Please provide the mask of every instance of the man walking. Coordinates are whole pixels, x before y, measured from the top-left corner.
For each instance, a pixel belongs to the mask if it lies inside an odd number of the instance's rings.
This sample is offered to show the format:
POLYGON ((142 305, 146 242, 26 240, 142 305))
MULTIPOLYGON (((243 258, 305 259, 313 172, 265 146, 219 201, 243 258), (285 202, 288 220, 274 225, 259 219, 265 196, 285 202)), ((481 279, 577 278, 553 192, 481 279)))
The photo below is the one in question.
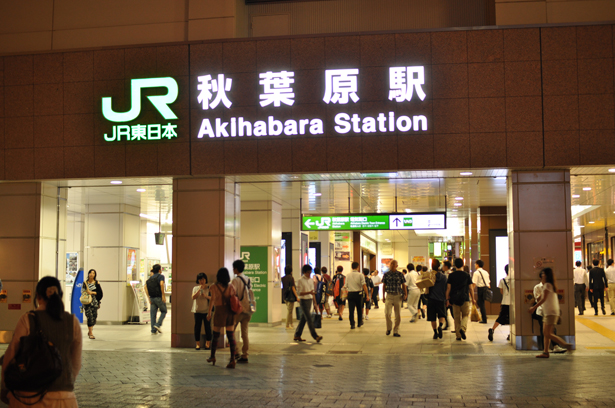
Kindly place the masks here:
POLYGON ((244 310, 239 314, 235 316, 235 333, 237 333, 237 327, 239 324, 241 328, 242 348, 242 353, 240 357, 235 356, 235 358, 238 363, 248 363, 249 338, 248 329, 249 323, 251 319, 252 313, 249 307, 249 299, 250 279, 243 274, 245 267, 245 263, 241 260, 237 260, 233 262, 233 271, 235 276, 232 282, 231 282, 240 301, 244 307, 244 310))
POLYGON ((161 265, 155 264, 152 268, 151 272, 153 273, 146 282, 145 289, 150 301, 151 333, 153 334, 162 333, 161 327, 166 316, 167 312, 165 293, 164 289, 165 277, 160 273, 161 269, 161 265), (157 322, 156 320, 158 309, 161 313, 157 322))
POLYGON ((485 293, 488 288, 490 288, 490 280, 489 273, 483 269, 484 263, 482 260, 477 260, 475 264, 476 269, 472 277, 472 281, 474 285, 478 288, 478 306, 480 310, 482 317, 481 324, 487 324, 487 317, 485 303, 485 293))
POLYGON ((443 338, 443 331, 442 327, 446 319, 446 308, 445 304, 447 285, 447 279, 445 274, 440 269, 440 262, 436 259, 432 259, 432 272, 436 272, 436 279, 434 285, 430 287, 427 294, 428 298, 427 311, 427 319, 431 324, 434 334, 433 339, 443 338))
POLYGON ((405 278, 403 274, 397 270, 398 263, 395 259, 390 262, 389 270, 384 276, 382 280, 383 290, 383 297, 382 299, 385 304, 385 316, 387 328, 386 335, 390 335, 393 326, 394 333, 394 337, 401 337, 398 332, 401 321, 401 317, 400 313, 401 309, 401 303, 402 299, 407 297, 407 291, 405 283, 405 278), (395 311, 395 326, 392 325, 391 317, 392 309, 395 311))
POLYGON ((474 298, 474 291, 471 290, 473 285, 471 277, 463 269, 464 263, 461 258, 456 258, 454 262, 456 270, 449 275, 447 283, 447 289, 446 293, 447 305, 452 305, 455 325, 456 340, 461 341, 466 339, 467 324, 471 306, 470 302, 470 298, 473 304, 477 304, 474 298))
POLYGON ((406 282, 408 294, 408 301, 407 299, 408 310, 410 311, 411 317, 410 323, 415 323, 418 317, 418 304, 421 293, 420 289, 416 285, 416 281, 418 280, 419 276, 415 269, 414 265, 411 263, 407 264, 408 272, 406 275, 406 282))
POLYGON ((584 314, 585 306, 585 296, 588 286, 588 278, 587 271, 581 267, 582 263, 579 261, 576 262, 576 267, 573 271, 575 301, 580 316, 584 314))
POLYGON ((358 327, 363 326, 363 304, 362 291, 366 298, 368 294, 364 275, 359 270, 359 263, 354 261, 351 265, 352 270, 346 277, 345 287, 348 291, 347 301, 348 299, 349 312, 350 328, 355 330, 355 324, 354 313, 356 308, 357 314, 358 327))
POLYGON ((379 309, 378 301, 379 293, 379 287, 382 283, 382 280, 377 270, 374 270, 372 273, 371 278, 374 286, 374 290, 372 292, 372 300, 374 304, 374 309, 379 309))
POLYGON ((342 290, 345 285, 345 277, 343 273, 343 266, 338 264, 336 271, 336 275, 332 279, 332 283, 334 287, 334 303, 338 310, 339 321, 343 321, 342 317, 344 308, 346 303, 346 299, 342 297, 342 290))
POLYGON ((613 259, 609 259, 607 262, 607 268, 605 272, 607 279, 608 285, 608 295, 611 312, 611 315, 615 315, 615 267, 613 259))
POLYGON ((594 266, 589 272, 589 289, 592 294, 593 300, 593 304, 595 311, 595 315, 598 315, 598 302, 600 299, 602 311, 604 316, 606 313, 604 302, 604 294, 605 288, 608 288, 608 283, 604 269, 600 268, 598 259, 594 259, 592 262, 594 266))
POLYGON ((306 340, 301 338, 301 337, 305 324, 307 323, 310 333, 317 342, 321 341, 323 337, 318 335, 315 330, 311 314, 311 308, 314 301, 313 294, 314 296, 314 285, 310 275, 312 271, 312 268, 308 263, 302 267, 302 275, 297 284, 297 290, 299 297, 300 307, 302 312, 300 321, 294 335, 294 340, 301 342, 306 340))

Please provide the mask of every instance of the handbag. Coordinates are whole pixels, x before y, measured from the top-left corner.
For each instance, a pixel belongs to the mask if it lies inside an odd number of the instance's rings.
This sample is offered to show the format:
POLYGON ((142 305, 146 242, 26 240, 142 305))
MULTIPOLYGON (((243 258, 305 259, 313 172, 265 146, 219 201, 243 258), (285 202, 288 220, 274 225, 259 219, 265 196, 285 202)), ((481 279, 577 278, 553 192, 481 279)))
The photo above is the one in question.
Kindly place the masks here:
POLYGON ((480 317, 479 313, 475 305, 473 303, 472 305, 471 316, 471 321, 473 322, 477 322, 481 320, 480 317))
POLYGON ((348 290, 344 288, 342 288, 341 292, 341 296, 340 296, 343 302, 344 301, 347 299, 348 295, 348 290))
MULTIPOLYGON (((243 309, 241 303, 238 298, 236 294, 234 294, 229 296, 229 302, 231 311, 235 314, 239 314, 243 312, 243 309)), ((220 292, 222 297, 224 296, 222 291, 219 286, 218 289, 220 292)), ((231 287, 230 283, 228 288, 227 286, 227 289, 231 287)))
POLYGON ((492 302, 493 298, 493 292, 490 288, 486 286, 486 282, 483 277, 482 272, 479 272, 479 273, 484 284, 484 300, 490 302, 492 302))
POLYGON ((80 298, 80 303, 81 301, 82 305, 88 305, 92 303, 92 296, 90 295, 86 292, 82 293, 82 294, 80 298))
POLYGON ((285 295, 285 302, 292 303, 293 303, 297 301, 297 299, 292 289, 293 286, 287 288, 285 295))
POLYGON ((314 313, 313 311, 312 316, 314 328, 322 328, 322 315, 317 313, 314 313))
POLYGON ((35 312, 28 313, 30 321, 30 333, 26 336, 21 337, 16 355, 9 363, 6 369, 4 379, 8 390, 21 402, 20 398, 40 398, 33 404, 22 402, 28 405, 33 405, 41 401, 54 381, 62 375, 62 360, 59 352, 55 345, 47 339, 42 330, 35 312), (19 393, 21 392, 35 393, 26 396, 19 393))

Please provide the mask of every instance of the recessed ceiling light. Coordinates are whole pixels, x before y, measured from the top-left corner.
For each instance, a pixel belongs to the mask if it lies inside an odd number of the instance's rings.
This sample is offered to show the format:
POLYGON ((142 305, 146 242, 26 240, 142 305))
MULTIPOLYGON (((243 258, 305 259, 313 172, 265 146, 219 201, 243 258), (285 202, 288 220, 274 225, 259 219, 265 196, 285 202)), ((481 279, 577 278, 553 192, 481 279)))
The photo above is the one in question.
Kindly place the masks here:
POLYGON ((473 174, 472 172, 460 172, 460 175, 463 176, 469 176, 473 174))
POLYGON ((122 181, 116 180, 109 182, 112 184, 118 184, 116 185, 122 184, 122 181))
POLYGON ((580 228, 584 228, 584 226, 580 226, 580 228))
POLYGON ((592 221, 589 221, 589 224, 593 224, 596 222, 592 221))
POLYGON ((454 197, 456 198, 454 199, 459 201, 465 199, 462 197, 454 197))
POLYGON ((462 203, 456 203, 458 202, 454 203, 454 206, 462 206, 462 203))
POLYGON ((608 170, 609 172, 614 173, 615 173, 615 168, 612 168, 608 170))
POLYGON ((583 191, 590 191, 593 189, 590 187, 585 187, 584 186, 583 191))
POLYGON ((507 178, 508 177, 499 176, 494 178, 497 180, 506 180, 507 178))
POLYGON ((573 197, 571 198, 580 198, 580 195, 575 194, 571 196, 573 197))
POLYGON ((140 188, 135 191, 139 192, 146 192, 146 189, 140 188))
POLYGON ((458 212, 458 210, 457 209, 453 209, 452 212, 458 212))
POLYGON ((320 196, 323 194, 319 193, 315 193, 312 195, 316 196, 320 196))

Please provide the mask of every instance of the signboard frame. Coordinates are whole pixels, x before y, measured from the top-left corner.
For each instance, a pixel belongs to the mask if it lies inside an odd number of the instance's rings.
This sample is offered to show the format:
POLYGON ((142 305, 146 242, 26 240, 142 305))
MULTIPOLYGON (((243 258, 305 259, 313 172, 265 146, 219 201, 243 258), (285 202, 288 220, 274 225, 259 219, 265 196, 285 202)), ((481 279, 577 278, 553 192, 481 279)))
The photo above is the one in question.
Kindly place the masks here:
POLYGON ((442 230, 447 228, 447 215, 445 211, 438 211, 434 212, 415 212, 407 213, 409 212, 398 213, 362 213, 330 214, 308 214, 302 213, 301 218, 301 231, 349 231, 372 230, 397 230, 401 231, 406 230, 442 230), (394 216, 417 216, 420 215, 442 215, 444 218, 444 228, 391 228, 390 224, 387 228, 380 228, 376 227, 372 228, 358 228, 338 229, 333 227, 326 229, 308 229, 305 224, 306 222, 306 218, 321 217, 372 217, 377 216, 378 218, 389 217, 389 221, 394 216))

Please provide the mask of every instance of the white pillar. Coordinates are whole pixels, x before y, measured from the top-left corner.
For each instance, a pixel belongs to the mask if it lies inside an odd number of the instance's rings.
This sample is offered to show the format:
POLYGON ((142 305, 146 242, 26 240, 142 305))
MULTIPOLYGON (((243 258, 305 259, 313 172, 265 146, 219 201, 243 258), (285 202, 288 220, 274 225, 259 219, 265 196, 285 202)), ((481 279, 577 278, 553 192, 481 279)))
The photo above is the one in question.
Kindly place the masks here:
POLYGON ((410 231, 408 241, 408 262, 416 265, 421 264, 424 266, 428 266, 429 258, 429 242, 428 238, 424 237, 419 237, 414 231, 410 231), (424 261, 420 262, 416 261, 415 257, 422 257, 424 261))

